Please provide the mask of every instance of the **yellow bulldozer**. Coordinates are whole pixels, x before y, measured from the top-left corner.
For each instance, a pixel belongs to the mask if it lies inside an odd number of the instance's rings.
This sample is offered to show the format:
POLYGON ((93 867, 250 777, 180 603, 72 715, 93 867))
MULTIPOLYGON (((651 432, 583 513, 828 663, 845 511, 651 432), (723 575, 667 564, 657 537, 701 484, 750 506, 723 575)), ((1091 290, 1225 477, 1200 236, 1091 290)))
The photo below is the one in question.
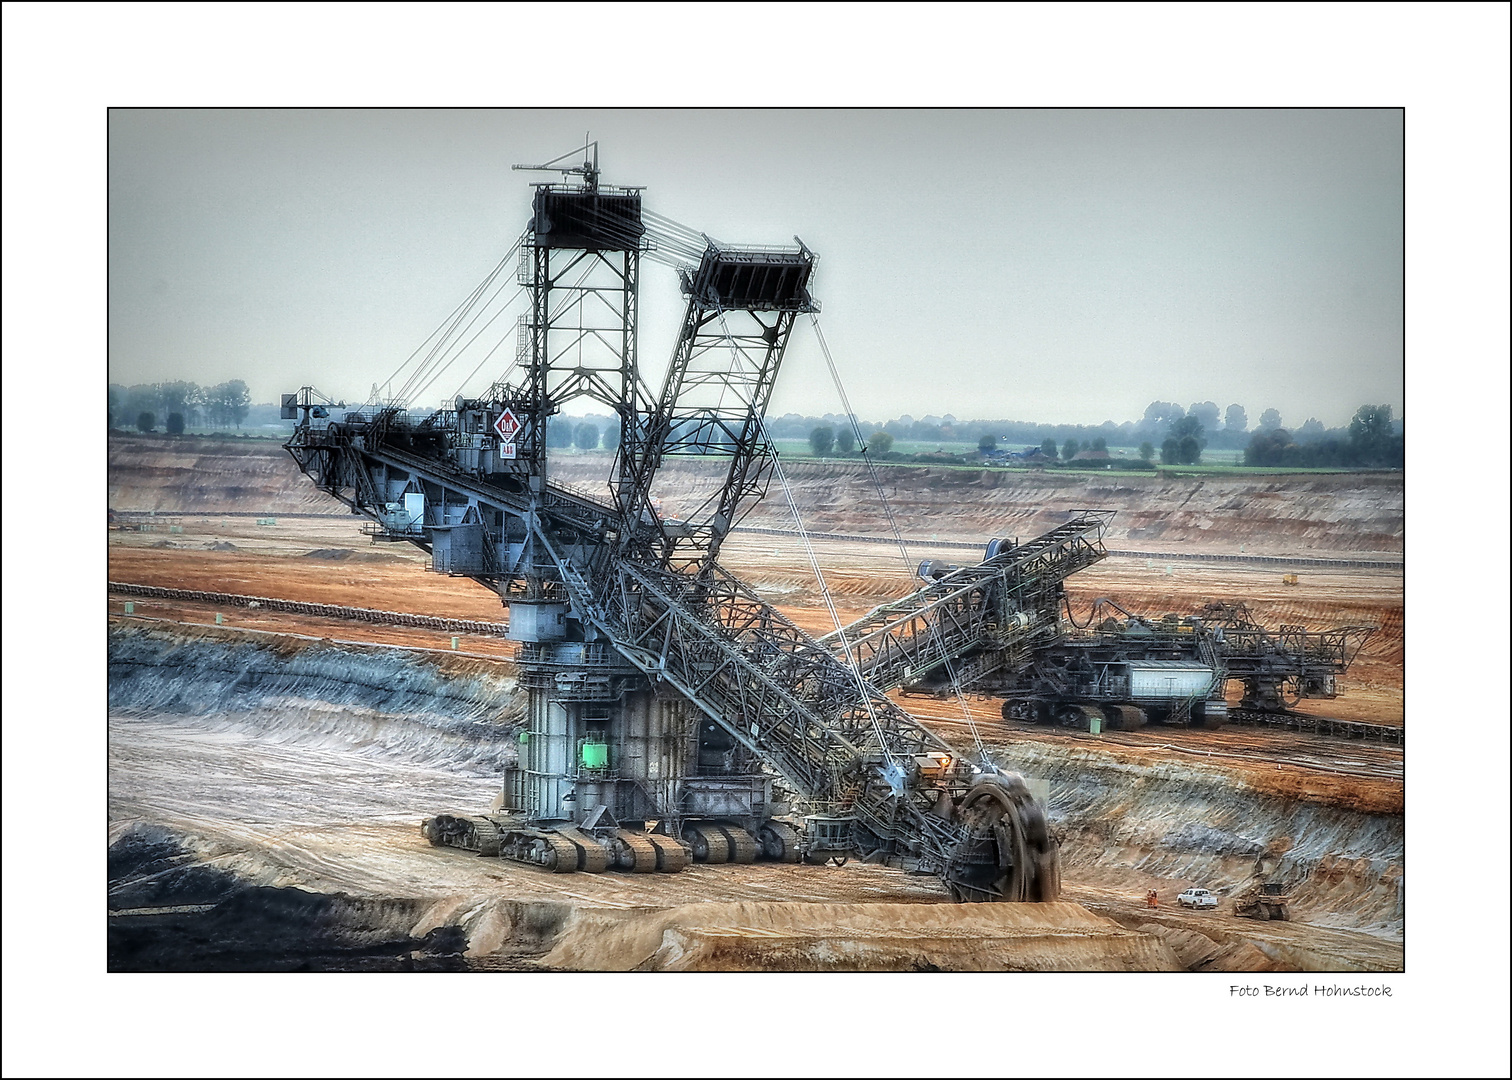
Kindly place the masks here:
POLYGON ((1289 905, 1291 898, 1280 883, 1263 882, 1255 884, 1234 897, 1234 912, 1235 916, 1265 920, 1290 921, 1289 905))

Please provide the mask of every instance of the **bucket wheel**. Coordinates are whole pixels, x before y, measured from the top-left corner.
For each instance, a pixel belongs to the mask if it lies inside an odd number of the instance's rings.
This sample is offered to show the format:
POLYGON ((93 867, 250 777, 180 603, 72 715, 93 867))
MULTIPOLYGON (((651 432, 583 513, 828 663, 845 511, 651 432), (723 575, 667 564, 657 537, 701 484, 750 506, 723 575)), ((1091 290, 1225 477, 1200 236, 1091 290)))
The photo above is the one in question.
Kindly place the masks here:
POLYGON ((1060 890, 1058 848, 1050 838, 1044 815, 1019 776, 989 777, 972 787, 959 805, 960 822, 968 828, 944 876, 948 890, 957 902, 1051 902, 1058 899, 1060 890))

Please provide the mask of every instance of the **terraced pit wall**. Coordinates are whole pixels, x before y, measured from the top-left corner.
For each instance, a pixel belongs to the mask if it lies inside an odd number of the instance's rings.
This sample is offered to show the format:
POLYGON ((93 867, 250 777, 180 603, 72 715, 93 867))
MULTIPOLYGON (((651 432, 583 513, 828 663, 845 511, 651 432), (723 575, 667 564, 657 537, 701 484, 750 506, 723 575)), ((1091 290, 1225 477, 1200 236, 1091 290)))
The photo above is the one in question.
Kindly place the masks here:
MULTIPOLYGON (((451 798, 435 778, 452 776, 484 791, 514 759, 522 698, 508 664, 279 638, 251 639, 233 632, 150 629, 118 622, 109 635, 111 723, 148 722, 193 739, 241 739, 247 743, 250 762, 266 748, 286 754, 340 754, 342 762, 368 760, 415 770, 418 794, 400 799, 399 819, 422 816, 432 808, 411 803, 451 798)), ((1392 936, 1402 932, 1402 813, 1354 808, 1347 798, 1294 797, 1261 789, 1236 772, 1215 766, 1133 762, 1083 747, 1024 742, 1004 748, 1001 756, 1014 768, 1049 783, 1052 826, 1062 837, 1067 878, 1126 892, 1135 880, 1185 878, 1232 890, 1250 879, 1263 856, 1270 873, 1291 883, 1298 916, 1311 924, 1392 936)), ((112 906, 129 907, 171 899, 173 875, 144 886, 145 852, 184 826, 240 799, 241 777, 207 779, 200 791, 173 792, 175 813, 161 816, 113 793, 111 817, 121 856, 135 868, 118 882, 112 906)), ((278 933, 295 933, 311 904, 322 905, 318 927, 373 916, 373 896, 358 901, 344 892, 325 901, 270 893, 257 902, 280 915, 278 933)), ((287 793, 290 820, 331 813, 360 823, 366 810, 341 805, 341 784, 365 782, 313 761, 311 790, 287 793)), ((365 889, 391 901, 393 925, 418 926, 423 921, 404 880, 368 882, 365 889)), ((445 955, 447 926, 467 924, 465 938, 484 933, 478 912, 461 908, 415 935, 399 935, 392 942, 423 938, 445 955)), ((308 950, 376 948, 368 936, 355 932, 301 945, 308 950)), ((216 943, 233 967, 251 946, 234 935, 216 943)), ((222 898, 235 883, 216 877, 200 884, 222 898)), ((283 876, 265 873, 250 882, 260 889, 277 888, 283 876)), ((783 929, 801 953, 803 934, 783 929)), ((151 956, 162 940, 154 938, 139 948, 151 956)), ((255 796, 279 804, 286 796, 265 792, 255 796)), ((510 920, 536 918, 516 911, 510 920)))
MULTIPOLYGON (((1027 539, 1063 523, 1069 511, 1092 507, 1118 510, 1107 540, 1112 547, 1179 551, 1197 544, 1208 550, 1275 555, 1400 557, 1403 545, 1403 482, 1401 472, 1276 475, 1262 473, 1130 475, 925 466, 885 466, 880 469, 886 495, 906 536, 966 541, 1009 535, 1027 539)), ((109 442, 109 505, 115 510, 169 513, 343 513, 345 508, 310 484, 275 441, 114 435, 109 442)), ((879 527, 876 491, 863 465, 839 461, 786 461, 784 468, 807 529, 820 532, 875 533, 879 527)), ((657 492, 669 517, 692 507, 713 491, 724 475, 716 465, 676 459, 663 465, 657 492)), ((553 478, 587 489, 601 491, 612 460, 606 451, 553 457, 553 478)), ((744 520, 750 526, 786 529, 793 525, 783 499, 769 497, 744 520)))

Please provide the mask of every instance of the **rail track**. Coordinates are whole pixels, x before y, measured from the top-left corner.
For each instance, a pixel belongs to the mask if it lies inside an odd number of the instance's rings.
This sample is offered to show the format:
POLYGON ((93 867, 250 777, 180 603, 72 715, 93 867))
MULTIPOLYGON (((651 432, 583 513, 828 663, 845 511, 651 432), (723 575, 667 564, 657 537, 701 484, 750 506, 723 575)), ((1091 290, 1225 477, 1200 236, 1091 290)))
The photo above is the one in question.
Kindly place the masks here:
MULTIPOLYGON (((112 581, 108 583, 109 594, 204 602, 231 607, 252 608, 370 623, 432 629, 461 634, 504 637, 508 629, 507 623, 459 619, 247 595, 173 588, 112 581)), ((1336 719, 1289 711, 1279 713, 1233 708, 1228 713, 1229 724, 1382 745, 1403 746, 1405 741, 1404 727, 1336 719)))
MULTIPOLYGON (((1110 556, 1163 561, 1214 562, 1277 566, 1299 566, 1317 568, 1403 570, 1404 562, 1389 560, 1357 560, 1235 554, 1117 550, 1109 548, 1106 553, 1110 556)), ((897 538, 859 534, 809 532, 809 539, 892 545, 898 544, 897 538)), ((907 537, 903 541, 908 545, 926 549, 935 548, 983 551, 986 542, 946 541, 907 537)), ((754 534, 798 538, 801 534, 792 530, 740 526, 731 531, 736 534, 754 534)))
MULTIPOLYGON (((1146 728, 1136 732, 1105 731, 1098 735, 978 716, 975 720, 981 738, 990 745, 1024 737, 1047 742, 1064 740, 1134 750, 1171 752, 1193 760, 1240 762, 1251 766, 1270 765, 1365 779, 1400 781, 1403 777, 1403 753, 1398 745, 1354 742, 1352 746, 1329 737, 1294 731, 1279 739, 1273 735, 1288 729, 1264 728, 1254 731, 1222 729, 1146 728)), ((956 709, 943 707, 918 714, 933 726, 958 730, 963 741, 968 727, 956 709)))
POLYGON ((1253 709, 1231 708, 1228 713, 1227 723, 1303 732, 1337 738, 1361 740, 1386 744, 1403 745, 1405 740, 1404 727, 1400 726, 1329 718, 1291 711, 1271 712, 1253 709))
POLYGON ((111 594, 204 602, 242 608, 254 608, 371 623, 441 630, 453 633, 504 637, 509 624, 474 620, 457 619, 264 597, 114 582, 108 582, 108 590, 111 594))

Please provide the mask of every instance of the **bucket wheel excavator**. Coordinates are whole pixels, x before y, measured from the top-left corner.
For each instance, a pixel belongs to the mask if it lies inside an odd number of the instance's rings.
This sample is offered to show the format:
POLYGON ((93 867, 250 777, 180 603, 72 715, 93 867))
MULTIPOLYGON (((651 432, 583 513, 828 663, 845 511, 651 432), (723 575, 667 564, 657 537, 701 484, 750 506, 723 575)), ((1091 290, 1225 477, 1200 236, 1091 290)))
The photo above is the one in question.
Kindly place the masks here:
MULTIPOLYGON (((298 421, 286 448, 309 479, 365 517, 374 540, 406 541, 429 551, 432 570, 472 578, 504 601, 528 705, 516 763, 487 813, 437 814, 421 826, 431 843, 518 861, 552 872, 676 872, 692 860, 711 862, 864 860, 935 875, 959 901, 1053 901, 1059 894, 1058 853, 1041 806, 1021 777, 957 751, 892 702, 855 656, 843 656, 794 625, 719 562, 720 544, 763 493, 779 463, 762 419, 798 317, 819 309, 808 288, 817 257, 805 246, 735 248, 644 209, 641 189, 601 185, 595 143, 580 163, 547 162, 564 180, 536 185, 530 222, 519 244, 519 281, 530 308, 519 322, 516 364, 483 395, 416 419, 396 402, 346 410, 308 388, 284 397, 285 415, 298 421), (565 403, 585 397, 612 410, 620 424, 619 445, 606 486, 591 492, 554 481, 547 431, 565 403), (636 352, 640 267, 643 255, 676 266, 687 307, 659 394, 645 384, 636 352), (665 517, 656 490, 664 461, 689 457, 707 481, 703 503, 665 517)), ((482 315, 465 304, 445 330, 461 341, 482 315)))

